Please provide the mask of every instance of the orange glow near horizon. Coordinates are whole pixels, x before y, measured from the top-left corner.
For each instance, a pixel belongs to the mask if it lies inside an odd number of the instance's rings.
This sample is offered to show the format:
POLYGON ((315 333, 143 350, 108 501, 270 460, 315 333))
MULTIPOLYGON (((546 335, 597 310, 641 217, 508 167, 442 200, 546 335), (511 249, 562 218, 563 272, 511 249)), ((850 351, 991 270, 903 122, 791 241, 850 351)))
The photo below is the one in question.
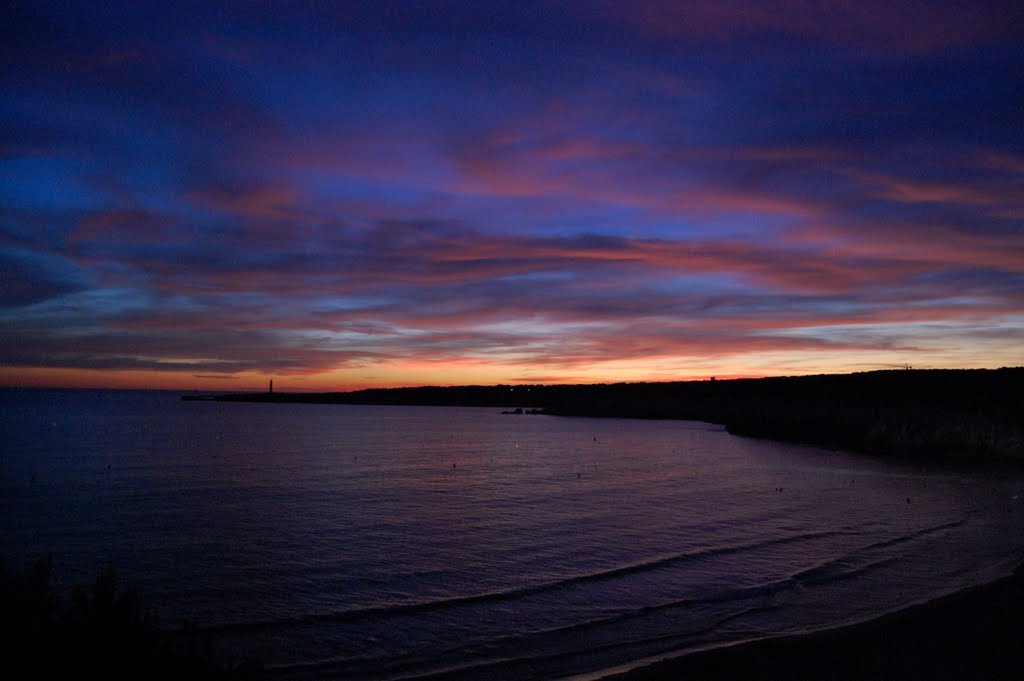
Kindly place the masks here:
MULTIPOLYGON (((517 364, 496 364, 470 360, 381 362, 373 365, 315 373, 280 373, 244 372, 220 375, 187 374, 179 371, 62 369, 58 368, 0 367, 0 387, 172 390, 186 392, 264 392, 273 379, 275 392, 346 392, 370 388, 391 388, 425 386, 548 384, 578 384, 704 380, 713 377, 722 380, 744 378, 848 373, 909 366, 891 357, 876 356, 866 352, 855 358, 848 352, 812 359, 803 354, 774 352, 735 357, 731 363, 692 362, 674 361, 664 358, 656 360, 614 360, 587 367, 568 367, 563 370, 526 370, 517 364)), ((995 361, 966 366, 954 363, 932 363, 914 368, 995 368, 1020 365, 1012 361, 995 361)))

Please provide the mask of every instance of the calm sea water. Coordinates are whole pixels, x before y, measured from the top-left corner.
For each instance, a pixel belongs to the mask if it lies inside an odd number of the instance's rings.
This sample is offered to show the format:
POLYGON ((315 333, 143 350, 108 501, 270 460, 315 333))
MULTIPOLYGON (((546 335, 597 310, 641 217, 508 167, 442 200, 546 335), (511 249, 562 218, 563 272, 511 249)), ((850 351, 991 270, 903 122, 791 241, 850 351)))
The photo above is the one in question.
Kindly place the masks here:
POLYGON ((89 582, 109 560, 169 626, 191 618, 217 635, 217 647, 225 656, 259 658, 280 678, 557 678, 604 670, 671 652, 858 621, 1009 573, 1024 553, 1024 482, 1016 478, 923 471, 853 455, 734 437, 715 426, 695 422, 580 419, 500 415, 498 409, 238 404, 180 401, 177 394, 154 392, 0 390, 3 556, 15 568, 52 552, 57 587, 89 582))

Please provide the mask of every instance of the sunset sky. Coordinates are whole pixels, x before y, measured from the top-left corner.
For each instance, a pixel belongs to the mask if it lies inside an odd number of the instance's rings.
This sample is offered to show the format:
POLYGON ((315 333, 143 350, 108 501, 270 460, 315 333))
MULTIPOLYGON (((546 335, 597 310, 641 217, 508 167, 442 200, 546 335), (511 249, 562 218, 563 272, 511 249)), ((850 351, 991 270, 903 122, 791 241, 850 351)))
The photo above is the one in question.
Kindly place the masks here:
POLYGON ((892 367, 993 367, 1024 364, 1024 5, 1019 2, 724 2, 600 1, 504 2, 25 2, 3 3, 0 76, 0 385, 105 386, 216 390, 264 389, 271 377, 279 390, 346 390, 370 386, 633 381, 860 371, 892 367))

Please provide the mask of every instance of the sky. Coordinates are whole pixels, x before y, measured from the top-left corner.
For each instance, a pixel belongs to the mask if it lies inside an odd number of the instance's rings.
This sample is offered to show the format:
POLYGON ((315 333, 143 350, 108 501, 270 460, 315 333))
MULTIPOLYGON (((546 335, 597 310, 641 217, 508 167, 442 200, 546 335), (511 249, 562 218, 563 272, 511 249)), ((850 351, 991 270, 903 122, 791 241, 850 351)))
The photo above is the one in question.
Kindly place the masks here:
POLYGON ((889 368, 974 368, 1024 365, 1024 6, 1018 2, 635 1, 253 2, 58 2, 4 2, 0 58, 0 385, 242 390, 346 390, 375 386, 653 381, 865 371, 889 368))

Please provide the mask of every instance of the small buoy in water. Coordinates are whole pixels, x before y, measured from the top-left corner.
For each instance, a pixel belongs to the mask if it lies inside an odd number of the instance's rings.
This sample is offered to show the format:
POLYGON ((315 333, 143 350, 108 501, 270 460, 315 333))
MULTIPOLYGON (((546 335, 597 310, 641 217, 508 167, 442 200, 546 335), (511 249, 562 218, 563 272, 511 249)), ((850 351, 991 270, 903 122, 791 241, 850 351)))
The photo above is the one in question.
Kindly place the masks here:
POLYGON ((911 499, 909 498, 910 497, 906 498, 906 503, 909 504, 911 503, 911 499))
POLYGON ((452 465, 453 469, 456 468, 456 463, 453 463, 452 465))
POLYGON ((577 472, 577 478, 580 479, 581 477, 581 473, 577 472))

